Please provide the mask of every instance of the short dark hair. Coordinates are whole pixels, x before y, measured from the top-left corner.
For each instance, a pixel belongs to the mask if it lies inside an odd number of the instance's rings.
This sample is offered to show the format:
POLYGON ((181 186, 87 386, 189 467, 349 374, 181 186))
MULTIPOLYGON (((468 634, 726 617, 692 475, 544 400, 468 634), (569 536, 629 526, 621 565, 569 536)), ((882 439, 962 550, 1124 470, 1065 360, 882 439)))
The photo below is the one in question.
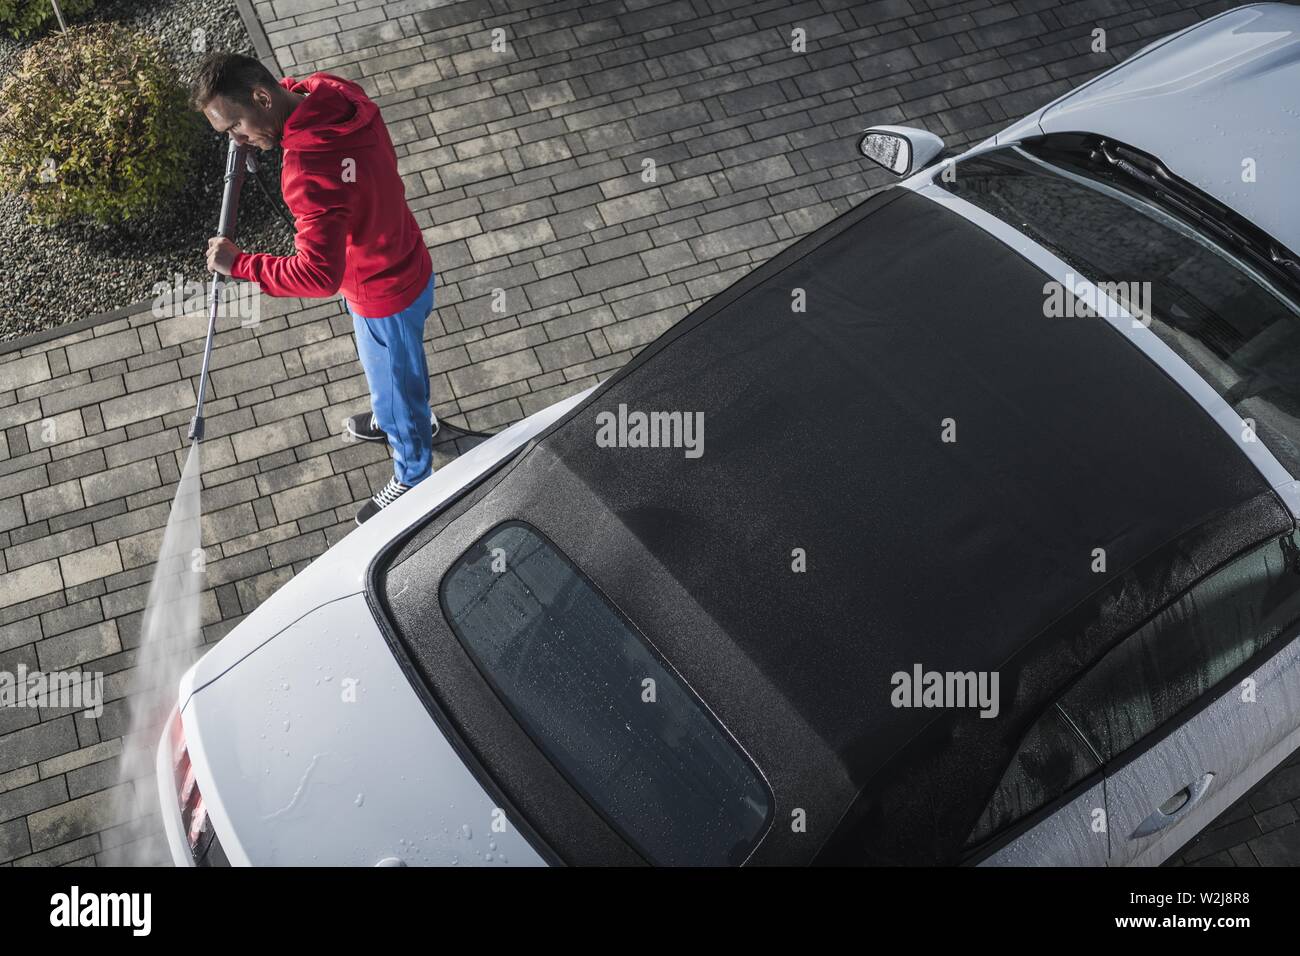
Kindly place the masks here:
POLYGON ((235 53, 212 53, 204 59, 191 86, 190 104, 196 110, 202 110, 210 100, 219 95, 243 104, 252 103, 252 88, 260 86, 274 91, 278 84, 273 74, 257 59, 235 53))

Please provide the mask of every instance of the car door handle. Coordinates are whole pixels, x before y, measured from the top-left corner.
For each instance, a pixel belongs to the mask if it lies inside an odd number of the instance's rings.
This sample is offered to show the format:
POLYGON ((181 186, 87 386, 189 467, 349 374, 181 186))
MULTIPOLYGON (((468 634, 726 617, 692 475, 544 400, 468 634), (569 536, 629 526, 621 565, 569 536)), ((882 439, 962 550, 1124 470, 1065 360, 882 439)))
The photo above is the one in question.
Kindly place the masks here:
POLYGON ((1205 773, 1200 779, 1183 787, 1149 815, 1128 838, 1137 839, 1148 836, 1166 828, 1181 819, 1207 792, 1215 776, 1213 773, 1205 773))

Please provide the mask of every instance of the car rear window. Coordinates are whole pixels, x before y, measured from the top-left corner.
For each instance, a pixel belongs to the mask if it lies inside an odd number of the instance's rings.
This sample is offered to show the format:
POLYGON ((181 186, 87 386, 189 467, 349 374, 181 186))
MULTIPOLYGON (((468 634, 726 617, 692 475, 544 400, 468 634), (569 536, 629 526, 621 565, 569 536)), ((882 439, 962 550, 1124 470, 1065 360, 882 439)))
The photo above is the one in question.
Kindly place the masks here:
POLYGON ((757 770, 703 704, 625 618, 562 553, 531 525, 510 521, 493 529, 462 555, 443 578, 440 590, 442 609, 455 634, 525 732, 580 793, 652 864, 717 865, 742 863, 765 831, 772 807, 769 790, 757 770))

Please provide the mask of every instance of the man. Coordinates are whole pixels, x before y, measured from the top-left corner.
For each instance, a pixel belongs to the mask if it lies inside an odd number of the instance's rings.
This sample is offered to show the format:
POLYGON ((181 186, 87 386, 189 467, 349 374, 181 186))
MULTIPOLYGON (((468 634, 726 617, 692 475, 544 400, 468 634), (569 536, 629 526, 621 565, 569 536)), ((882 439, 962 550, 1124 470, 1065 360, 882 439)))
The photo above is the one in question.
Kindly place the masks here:
POLYGON ((322 72, 302 80, 276 79, 257 59, 233 54, 213 54, 204 61, 195 80, 190 101, 218 133, 229 135, 237 144, 269 150, 279 145, 283 151, 281 183, 284 199, 296 221, 295 256, 244 253, 230 240, 217 236, 208 241, 208 269, 255 283, 272 296, 329 297, 341 292, 353 322, 357 349, 368 385, 372 411, 351 417, 345 427, 357 439, 388 442, 394 457, 394 477, 356 514, 359 525, 432 473, 432 440, 437 424, 429 406, 429 378, 423 343, 424 325, 433 306, 435 277, 423 237, 407 205, 390 137, 377 107, 354 82, 322 72))

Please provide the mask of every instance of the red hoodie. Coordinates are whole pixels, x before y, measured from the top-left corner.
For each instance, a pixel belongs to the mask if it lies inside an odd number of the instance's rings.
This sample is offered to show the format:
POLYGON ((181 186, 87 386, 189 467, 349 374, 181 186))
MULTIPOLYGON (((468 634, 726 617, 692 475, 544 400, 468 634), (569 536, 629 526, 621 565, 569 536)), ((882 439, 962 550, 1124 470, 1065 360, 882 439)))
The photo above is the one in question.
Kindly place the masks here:
POLYGON ((274 296, 328 297, 341 292, 359 316, 377 318, 397 313, 415 301, 428 283, 433 266, 417 224, 407 205, 392 143, 378 108, 354 82, 326 73, 317 73, 300 82, 287 77, 279 81, 287 90, 310 95, 291 113, 282 131, 282 194, 296 221, 295 256, 240 253, 230 269, 234 277, 258 283, 263 291, 274 296))

